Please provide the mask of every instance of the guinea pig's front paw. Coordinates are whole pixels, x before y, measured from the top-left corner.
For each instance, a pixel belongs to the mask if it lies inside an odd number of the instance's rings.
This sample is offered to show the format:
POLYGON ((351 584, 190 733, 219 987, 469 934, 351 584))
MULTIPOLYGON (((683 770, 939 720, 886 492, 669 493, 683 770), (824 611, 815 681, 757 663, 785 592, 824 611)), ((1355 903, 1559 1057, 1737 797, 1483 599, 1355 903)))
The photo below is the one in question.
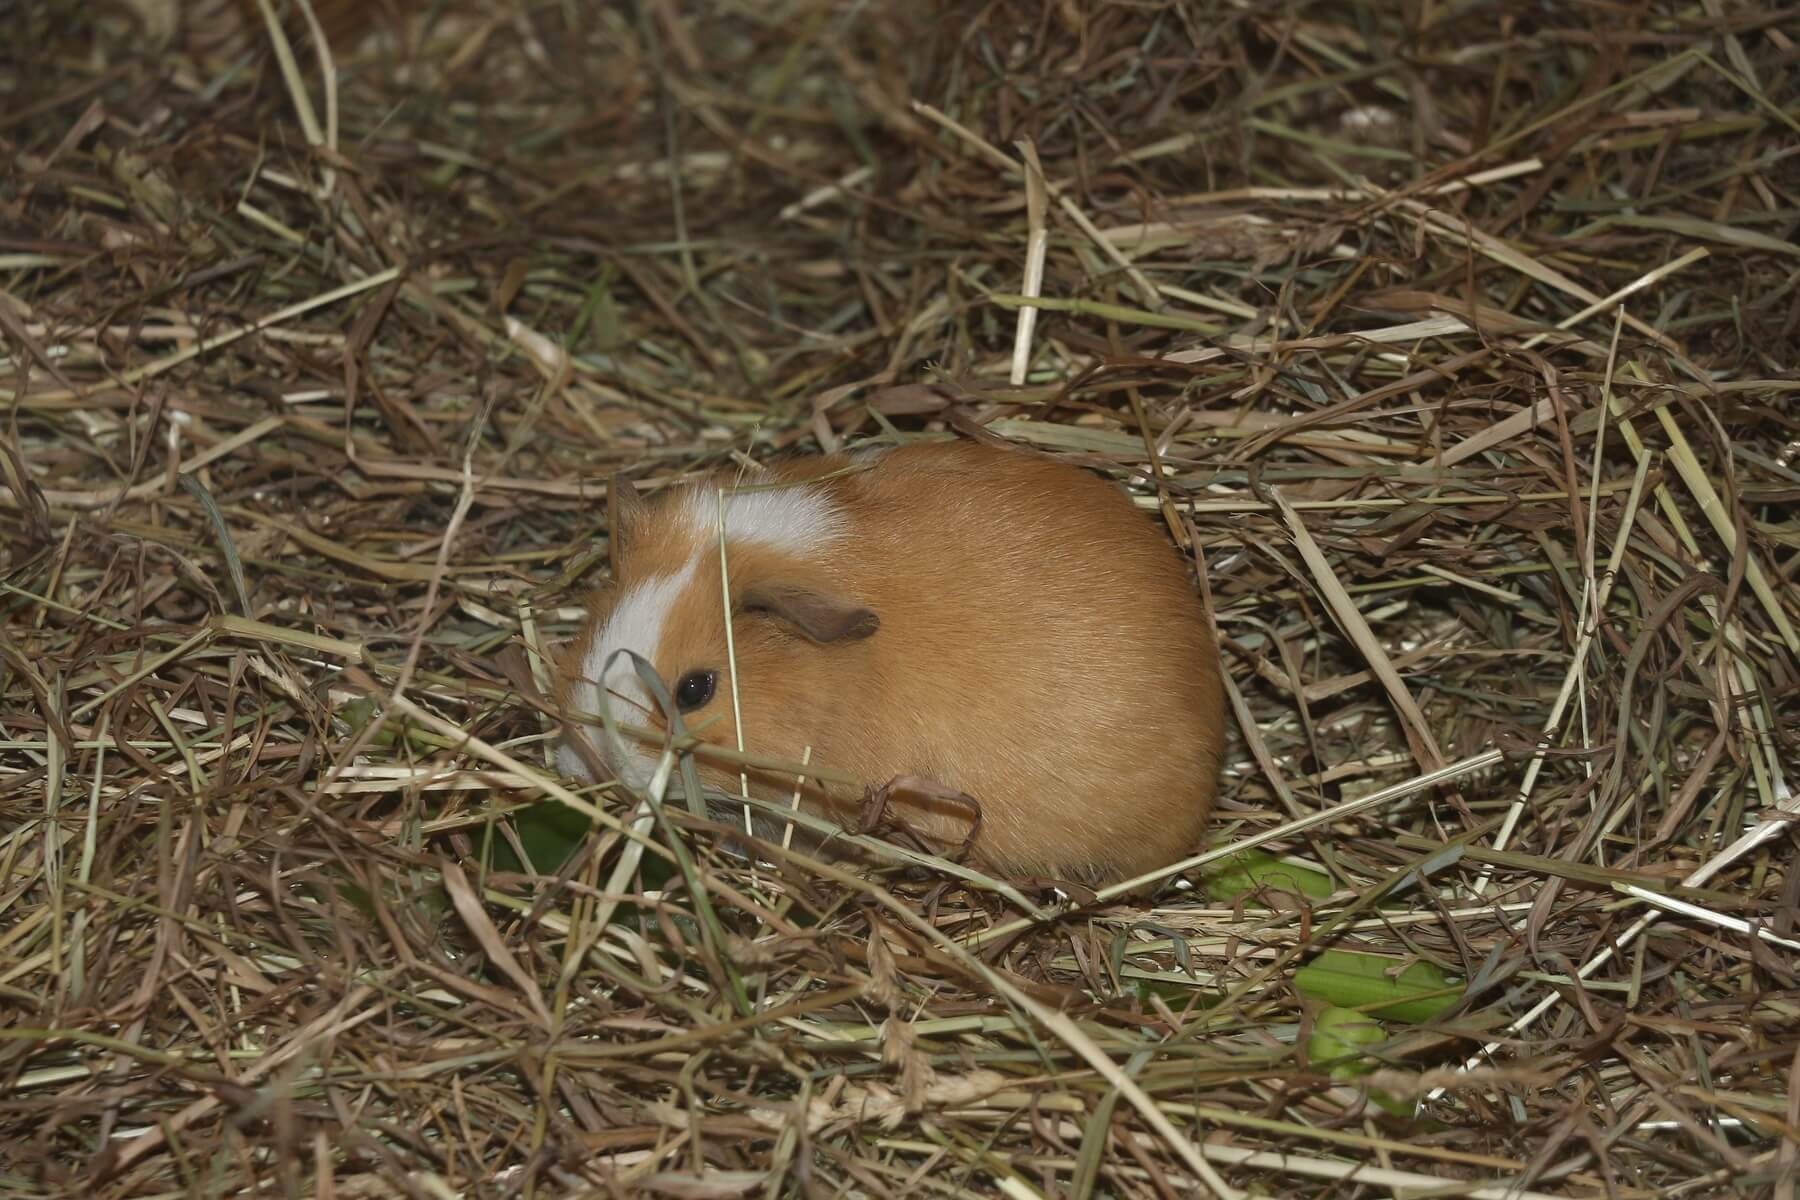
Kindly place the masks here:
POLYGON ((880 830, 900 834, 930 853, 960 861, 972 851, 981 823, 981 804, 975 797, 922 776, 905 774, 878 786, 867 787, 853 832, 867 834, 880 830))

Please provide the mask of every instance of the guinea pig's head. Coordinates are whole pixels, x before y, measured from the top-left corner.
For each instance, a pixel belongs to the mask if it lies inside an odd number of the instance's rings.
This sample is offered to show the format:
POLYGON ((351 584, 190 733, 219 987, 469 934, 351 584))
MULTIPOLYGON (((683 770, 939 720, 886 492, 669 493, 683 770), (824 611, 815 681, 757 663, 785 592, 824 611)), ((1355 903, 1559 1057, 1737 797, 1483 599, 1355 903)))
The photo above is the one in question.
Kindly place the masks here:
MULTIPOLYGON (((798 763, 805 745, 817 745, 858 652, 879 629, 879 615, 861 598, 845 594, 831 557, 846 550, 847 519, 827 493, 813 484, 721 491, 718 483, 680 488, 647 505, 633 496, 614 506, 614 580, 594 602, 592 621, 567 653, 560 692, 571 718, 558 765, 570 776, 591 780, 593 773, 573 739, 583 738, 599 762, 632 787, 648 783, 662 750, 656 744, 581 718, 601 713, 603 691, 617 722, 665 734, 670 722, 627 650, 641 657, 661 679, 687 730, 710 744, 737 748, 732 671, 747 753, 798 763), (720 506, 724 509, 725 563, 720 564, 720 506)), ((736 793, 740 786, 737 769, 696 756, 703 785, 716 800, 736 793)), ((793 774, 762 777, 751 771, 752 791, 770 797, 794 786, 793 774)))

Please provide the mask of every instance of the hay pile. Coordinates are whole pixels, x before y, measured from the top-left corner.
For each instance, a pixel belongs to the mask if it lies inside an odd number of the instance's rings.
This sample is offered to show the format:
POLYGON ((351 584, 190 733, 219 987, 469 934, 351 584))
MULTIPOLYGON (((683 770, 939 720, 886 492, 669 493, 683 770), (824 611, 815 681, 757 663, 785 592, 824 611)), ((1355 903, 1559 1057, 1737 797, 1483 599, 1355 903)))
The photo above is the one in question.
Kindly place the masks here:
POLYGON ((1800 91, 1791 12, 1732 0, 1643 4, 966 4, 602 5, 542 0, 318 5, 329 56, 296 11, 273 31, 256 3, 60 3, 11 14, 0 74, 0 1188, 13 1195, 1095 1195, 1792 1196, 1800 1115, 1792 781, 1800 692, 1800 380, 1800 91), (1240 718, 1212 847, 1269 854, 1240 887, 1199 873, 1078 903, 954 871, 745 865, 679 812, 628 839, 629 796, 565 793, 550 771, 542 650, 572 633, 578 595, 603 569, 607 475, 671 478, 747 455, 980 428, 1125 478, 1203 566, 1240 718), (1326 1003, 1296 972, 1331 950, 1380 954, 1373 988, 1408 964, 1446 982, 1425 1020, 1392 1013, 1342 1055, 1318 1036, 1326 1003), (1042 302, 1021 307, 1038 245, 1042 302))

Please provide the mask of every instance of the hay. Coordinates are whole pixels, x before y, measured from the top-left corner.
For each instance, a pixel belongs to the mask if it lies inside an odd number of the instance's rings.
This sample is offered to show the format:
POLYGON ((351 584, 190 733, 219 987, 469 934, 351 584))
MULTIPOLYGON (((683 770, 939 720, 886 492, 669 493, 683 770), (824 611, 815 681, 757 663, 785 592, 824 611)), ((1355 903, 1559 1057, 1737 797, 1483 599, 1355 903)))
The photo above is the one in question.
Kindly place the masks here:
POLYGON ((1101 1195, 1792 1196, 1800 1115, 1792 782, 1799 687, 1799 156, 1792 13, 1718 0, 1698 5, 795 5, 319 4, 315 15, 229 1, 26 5, 0 58, 0 622, 0 1185, 16 1195, 1101 1195), (606 477, 624 467, 651 481, 787 449, 974 431, 1048 449, 1124 480, 1204 568, 1240 720, 1212 842, 1201 859, 1098 897, 997 880, 894 846, 864 875, 785 853, 752 870, 693 817, 556 781, 543 664, 604 562, 606 477), (1344 1060, 1323 1057, 1321 1001, 1296 981, 1335 948, 1434 971, 1455 1003, 1427 1021, 1386 1020, 1344 1060), (1324 882, 1230 897, 1198 871, 1252 845, 1324 882), (550 798, 578 816, 580 854, 550 874, 522 869, 558 837, 550 798))

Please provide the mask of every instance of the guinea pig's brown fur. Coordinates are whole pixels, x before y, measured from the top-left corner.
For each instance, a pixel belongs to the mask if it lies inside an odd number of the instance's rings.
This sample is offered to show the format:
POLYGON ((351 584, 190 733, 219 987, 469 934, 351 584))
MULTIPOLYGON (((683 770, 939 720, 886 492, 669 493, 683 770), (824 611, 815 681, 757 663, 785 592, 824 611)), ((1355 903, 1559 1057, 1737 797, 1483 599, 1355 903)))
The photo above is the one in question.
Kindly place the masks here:
MULTIPOLYGON (((1183 559, 1120 490, 1087 471, 1032 453, 962 442, 791 460, 733 490, 729 475, 677 489, 648 505, 630 496, 615 529, 617 579, 593 601, 591 620, 560 665, 559 698, 571 713, 598 714, 603 664, 621 647, 641 653, 678 698, 701 700, 683 718, 709 742, 736 747, 716 519, 719 489, 725 487, 727 558, 738 691, 746 752, 797 764, 810 746, 811 758, 876 787, 902 776, 921 777, 979 802, 974 858, 996 871, 1105 882, 1159 868, 1195 850, 1215 795, 1223 733, 1223 699, 1215 644, 1183 559)), ((916 831, 954 846, 970 831, 968 807, 899 794, 889 810, 916 831)), ((656 747, 609 737, 597 724, 571 725, 626 782, 644 783, 657 758, 656 747)), ((619 721, 659 729, 666 724, 624 655, 605 680, 619 721)), ((863 790, 807 785, 802 803, 843 825, 855 822, 863 790)), ((786 804, 797 786, 794 773, 750 771, 751 794, 786 804)), ((715 805, 740 790, 737 768, 699 764, 715 805)), ((565 743, 559 762, 567 774, 590 778, 580 754, 565 743)))

